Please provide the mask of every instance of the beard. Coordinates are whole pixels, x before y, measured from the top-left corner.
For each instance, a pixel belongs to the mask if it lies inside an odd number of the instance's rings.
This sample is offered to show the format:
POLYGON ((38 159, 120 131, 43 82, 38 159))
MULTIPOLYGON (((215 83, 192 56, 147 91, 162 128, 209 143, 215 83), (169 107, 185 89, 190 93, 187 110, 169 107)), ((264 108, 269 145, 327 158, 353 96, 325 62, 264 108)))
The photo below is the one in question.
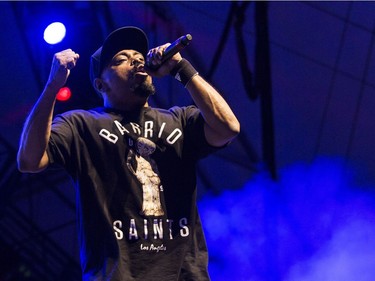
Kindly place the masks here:
POLYGON ((140 83, 136 84, 132 87, 134 94, 140 97, 148 98, 149 96, 154 95, 156 90, 154 85, 151 80, 150 82, 148 79, 146 79, 140 83))

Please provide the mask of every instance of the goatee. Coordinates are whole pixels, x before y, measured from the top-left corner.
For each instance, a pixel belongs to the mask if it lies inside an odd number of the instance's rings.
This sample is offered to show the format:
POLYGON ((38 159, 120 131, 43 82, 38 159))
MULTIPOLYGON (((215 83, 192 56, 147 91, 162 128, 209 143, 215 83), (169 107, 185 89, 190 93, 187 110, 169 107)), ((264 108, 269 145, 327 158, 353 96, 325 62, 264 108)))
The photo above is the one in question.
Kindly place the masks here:
POLYGON ((138 96, 143 97, 148 97, 154 94, 155 94, 155 87, 152 82, 150 82, 146 80, 138 84, 137 85, 136 83, 132 89, 134 93, 138 96))

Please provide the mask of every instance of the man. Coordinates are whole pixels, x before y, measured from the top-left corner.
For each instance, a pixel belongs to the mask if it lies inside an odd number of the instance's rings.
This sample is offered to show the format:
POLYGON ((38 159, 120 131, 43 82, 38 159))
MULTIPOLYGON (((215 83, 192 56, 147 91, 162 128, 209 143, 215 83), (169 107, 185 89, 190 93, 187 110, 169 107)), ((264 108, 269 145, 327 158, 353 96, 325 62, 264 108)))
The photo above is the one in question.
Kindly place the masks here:
POLYGON ((207 251, 201 224, 196 206, 196 184, 195 167, 197 160, 226 145, 239 133, 239 123, 228 105, 215 89, 204 80, 189 62, 178 53, 161 65, 163 53, 169 43, 148 51, 148 40, 143 31, 135 27, 123 27, 112 32, 91 58, 90 74, 94 89, 103 96, 104 107, 88 110, 73 110, 52 118, 56 94, 66 81, 80 56, 70 49, 55 54, 47 84, 26 122, 21 138, 18 156, 19 169, 24 172, 38 172, 52 165, 59 165, 66 169, 77 184, 77 204, 83 280, 209 280, 207 269, 207 251), (151 77, 162 77, 171 73, 177 77, 194 100, 196 106, 174 107, 168 110, 151 108, 148 104, 148 98, 156 92, 151 77))

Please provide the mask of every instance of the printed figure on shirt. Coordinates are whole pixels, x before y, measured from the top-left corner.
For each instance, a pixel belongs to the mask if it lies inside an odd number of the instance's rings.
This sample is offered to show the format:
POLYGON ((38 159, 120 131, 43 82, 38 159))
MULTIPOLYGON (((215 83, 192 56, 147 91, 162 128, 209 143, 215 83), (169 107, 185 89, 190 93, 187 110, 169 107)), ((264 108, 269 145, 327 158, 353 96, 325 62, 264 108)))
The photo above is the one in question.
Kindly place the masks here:
POLYGON ((136 140, 136 152, 132 149, 130 149, 127 159, 127 165, 131 172, 135 175, 142 186, 143 194, 143 199, 142 210, 141 214, 147 216, 160 216, 165 215, 161 205, 160 195, 160 191, 164 191, 160 183, 159 171, 155 162, 150 156, 156 149, 156 144, 150 140, 140 137, 136 140), (135 159, 135 170, 131 164, 135 159))

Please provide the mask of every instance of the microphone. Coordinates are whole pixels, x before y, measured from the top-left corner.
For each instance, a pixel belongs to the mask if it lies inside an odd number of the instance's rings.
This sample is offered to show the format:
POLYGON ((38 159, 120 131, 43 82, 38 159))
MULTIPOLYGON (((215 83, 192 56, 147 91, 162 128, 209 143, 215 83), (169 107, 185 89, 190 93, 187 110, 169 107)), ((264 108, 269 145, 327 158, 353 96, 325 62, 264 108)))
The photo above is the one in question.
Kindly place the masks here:
POLYGON ((164 52, 162 57, 161 64, 157 65, 153 65, 147 61, 145 66, 152 70, 157 70, 163 63, 169 59, 174 55, 182 50, 187 46, 188 46, 192 39, 192 36, 189 34, 182 36, 179 38, 169 46, 168 46, 164 52))

